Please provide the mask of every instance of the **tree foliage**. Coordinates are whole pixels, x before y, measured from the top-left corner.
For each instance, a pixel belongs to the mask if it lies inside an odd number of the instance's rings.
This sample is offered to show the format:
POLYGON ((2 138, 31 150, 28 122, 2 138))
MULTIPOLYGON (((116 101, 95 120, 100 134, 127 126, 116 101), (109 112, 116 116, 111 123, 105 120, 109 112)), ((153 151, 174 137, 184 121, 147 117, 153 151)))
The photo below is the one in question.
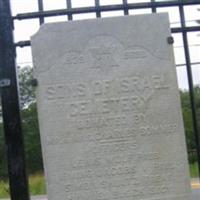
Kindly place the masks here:
POLYGON ((28 66, 21 69, 20 68, 19 75, 20 96, 20 100, 22 111, 21 110, 22 125, 22 129, 24 136, 25 151, 27 164, 28 172, 31 173, 37 172, 43 170, 42 159, 40 140, 39 127, 37 115, 36 99, 35 94, 34 87, 32 87, 31 82, 33 78, 33 68, 32 68, 28 66))
MULTIPOLYGON (((38 172, 43 170, 42 158, 40 140, 38 120, 37 116, 37 112, 34 88, 30 84, 33 77, 33 72, 32 68, 27 66, 21 69, 20 70, 18 75, 19 77, 20 99, 21 113, 22 125, 22 129, 24 136, 25 151, 26 159, 26 165, 28 170, 28 174, 38 172)), ((3 125, 4 124, 0 123, 0 179, 3 178, 3 179, 7 177, 7 173, 6 152, 6 147, 4 139, 3 130, 3 125)))
POLYGON ((29 108, 23 109, 22 114, 22 128, 24 136, 25 152, 26 156, 27 166, 28 172, 32 174, 32 173, 39 172, 43 170, 42 157, 40 141, 39 127, 37 115, 37 110, 36 103, 34 102, 27 107, 29 108))
MULTIPOLYGON (((32 174, 43 170, 42 158, 40 141, 39 128, 37 114, 37 110, 35 98, 34 89, 30 84, 32 77, 32 68, 27 67, 20 70, 19 76, 20 84, 20 92, 22 109, 21 113, 22 119, 22 128, 24 136, 25 144, 25 149, 27 165, 28 172, 32 174)), ((182 107, 183 117, 185 126, 185 130, 188 150, 189 152, 195 149, 196 147, 195 139, 193 131, 192 119, 192 115, 190 101, 189 92, 186 90, 180 92, 182 107)), ((4 142, 3 133, 3 128, 0 122, 0 178, 3 177, 5 178, 7 175, 6 165, 7 167, 5 153, 6 147, 4 142)), ((194 89, 196 102, 196 108, 198 120, 200 122, 200 87, 196 86, 194 89)), ((189 155, 190 162, 196 162, 196 155, 190 154, 189 155)), ((200 123, 198 125, 200 131, 200 123)))
MULTIPOLYGON (((189 156, 190 163, 191 162, 195 162, 197 159, 196 152, 195 154, 196 144, 196 140, 195 135, 193 131, 193 126, 192 113, 190 101, 190 96, 189 91, 188 91, 185 90, 180 92, 182 105, 182 109, 184 124, 185 128, 186 140, 189 156)), ((194 89, 194 93, 196 106, 197 122, 199 133, 200 131, 200 86, 195 86, 194 89)))
POLYGON ((7 168, 6 155, 6 151, 4 139, 3 130, 3 125, 4 124, 0 123, 0 179, 2 178, 6 178, 7 176, 7 168))
POLYGON ((31 86, 31 82, 33 78, 33 68, 29 66, 27 66, 20 69, 19 70, 18 76, 19 78, 19 87, 20 105, 23 110, 24 108, 29 106, 32 103, 36 101, 34 90, 35 89, 31 86))

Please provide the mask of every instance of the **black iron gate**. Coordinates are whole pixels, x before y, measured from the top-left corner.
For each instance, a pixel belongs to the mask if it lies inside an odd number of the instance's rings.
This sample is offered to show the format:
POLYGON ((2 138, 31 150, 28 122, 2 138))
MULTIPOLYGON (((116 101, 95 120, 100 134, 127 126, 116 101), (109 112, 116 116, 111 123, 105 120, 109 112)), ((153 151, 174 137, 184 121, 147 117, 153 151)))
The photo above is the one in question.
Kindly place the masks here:
POLYGON ((8 167, 10 184, 11 200, 28 200, 29 196, 25 164, 23 139, 22 135, 20 113, 18 95, 18 85, 16 75, 16 65, 15 61, 16 55, 16 48, 21 47, 30 46, 30 41, 22 41, 15 43, 13 39, 14 20, 39 19, 40 25, 44 23, 45 18, 55 16, 67 16, 68 20, 73 20, 73 15, 78 14, 91 13, 95 13, 97 18, 101 17, 102 12, 117 11, 123 11, 124 15, 128 15, 130 10, 151 9, 151 12, 156 13, 158 8, 178 8, 180 17, 180 26, 178 27, 171 28, 171 33, 180 33, 183 38, 183 44, 186 63, 185 63, 187 74, 189 89, 191 107, 192 113, 193 131, 195 135, 197 156, 198 158, 199 173, 200 171, 200 132, 198 129, 198 122, 196 108, 195 97, 192 72, 189 46, 188 41, 188 33, 200 31, 200 25, 194 26, 186 26, 186 23, 184 7, 192 5, 200 5, 200 0, 173 0, 169 1, 157 0, 146 0, 149 2, 137 3, 132 3, 128 0, 121 0, 121 4, 101 5, 101 0, 94 0, 94 6, 73 8, 72 4, 73 0, 66 0, 67 9, 63 9, 44 11, 43 6, 43 0, 36 0, 38 5, 38 12, 22 13, 13 16, 11 15, 10 6, 10 0, 0 0, 0 83, 2 104, 4 128, 8 161, 8 167))

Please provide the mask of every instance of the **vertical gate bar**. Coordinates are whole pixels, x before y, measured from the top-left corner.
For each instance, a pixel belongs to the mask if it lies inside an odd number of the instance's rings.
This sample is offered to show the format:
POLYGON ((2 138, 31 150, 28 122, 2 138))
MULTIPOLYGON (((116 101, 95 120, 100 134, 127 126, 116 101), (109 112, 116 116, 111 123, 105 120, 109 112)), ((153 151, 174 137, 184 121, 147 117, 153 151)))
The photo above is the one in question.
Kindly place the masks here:
POLYGON ((95 5, 96 13, 96 17, 99 18, 101 17, 101 12, 99 11, 100 1, 101 0, 95 0, 95 5))
MULTIPOLYGON (((42 12, 43 10, 43 0, 38 0, 38 6, 39 12, 42 12)), ((39 17, 40 25, 44 23, 44 17, 42 16, 39 17)))
POLYGON ((1 79, 10 79, 10 85, 6 87, 1 88, 1 96, 3 116, 4 129, 6 150, 7 154, 9 179, 11 200, 29 200, 28 182, 25 167, 25 162, 24 145, 22 133, 20 112, 18 94, 18 90, 16 72, 15 53, 15 49, 13 41, 13 24, 10 7, 10 0, 0 0, 0 65, 1 79))
MULTIPOLYGON (((200 140, 198 127, 197 118, 196 107, 194 90, 193 85, 193 77, 191 67, 190 55, 189 50, 188 40, 186 31, 183 31, 182 33, 183 37, 184 53, 185 53, 186 63, 186 67, 188 80, 189 88, 190 100, 192 112, 193 130, 195 135, 195 139, 197 151, 198 167, 199 177, 200 179, 200 140)), ((181 25, 184 29, 185 25, 185 18, 184 9, 183 5, 179 5, 179 9, 181 22, 181 25)))
POLYGON ((155 0, 151 0, 152 6, 152 13, 156 13, 156 6, 154 6, 155 0))
POLYGON ((124 15, 128 15, 129 13, 127 6, 128 5, 127 0, 123 0, 123 5, 125 6, 124 11, 124 15))
MULTIPOLYGON (((71 0, 67 0, 67 9, 71 9, 72 7, 72 5, 71 0)), ((70 14, 72 13, 68 14, 68 20, 71 20, 69 21, 73 20, 72 14, 70 14)))

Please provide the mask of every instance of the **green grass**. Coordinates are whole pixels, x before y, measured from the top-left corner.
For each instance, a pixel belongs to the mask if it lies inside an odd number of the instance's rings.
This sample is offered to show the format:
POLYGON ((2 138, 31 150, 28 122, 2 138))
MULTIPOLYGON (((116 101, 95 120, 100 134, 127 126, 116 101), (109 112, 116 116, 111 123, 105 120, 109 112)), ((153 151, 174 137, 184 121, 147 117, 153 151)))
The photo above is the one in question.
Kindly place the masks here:
MULTIPOLYGON (((29 190, 31 195, 39 195, 46 194, 46 189, 44 175, 42 174, 37 174, 29 176, 29 190)), ((9 188, 8 181, 4 181, 0 180, 0 198, 8 198, 9 196, 9 188)))
POLYGON ((8 182, 0 180, 0 198, 5 198, 9 197, 9 189, 8 182))
POLYGON ((193 178, 198 177, 199 173, 198 175, 198 163, 196 162, 191 164, 190 165, 190 176, 193 178))
POLYGON ((46 192, 45 179, 43 174, 37 174, 35 175, 29 176, 29 190, 31 195, 37 195, 46 194, 46 192))
MULTIPOLYGON (((29 190, 31 195, 39 195, 46 194, 46 189, 44 175, 40 173, 38 174, 37 174, 29 176, 29 190)), ((4 181, 0 180, 0 198, 5 198, 9 197, 9 186, 7 181, 4 181)), ((190 174, 192 178, 198 177, 198 166, 197 161, 196 163, 190 164, 190 174)))

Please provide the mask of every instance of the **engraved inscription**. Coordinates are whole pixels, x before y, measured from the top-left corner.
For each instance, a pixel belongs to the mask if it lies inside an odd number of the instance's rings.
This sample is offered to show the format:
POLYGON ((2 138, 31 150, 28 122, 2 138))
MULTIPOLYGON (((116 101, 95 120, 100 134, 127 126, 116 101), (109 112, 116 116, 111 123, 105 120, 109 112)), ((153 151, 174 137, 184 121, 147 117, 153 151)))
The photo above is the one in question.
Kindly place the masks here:
POLYGON ((142 59, 147 57, 148 56, 148 52, 144 49, 134 46, 132 47, 128 47, 124 52, 124 59, 127 60, 142 59))
POLYGON ((63 64, 68 65, 74 65, 81 64, 85 63, 85 58, 83 54, 80 53, 82 52, 72 51, 68 51, 65 53, 64 62, 63 64))
POLYGON ((184 138, 184 133, 177 87, 175 70, 171 45, 167 44, 166 39, 170 34, 167 17, 165 14, 144 16, 131 16, 63 23, 46 24, 32 39, 33 56, 36 63, 36 74, 39 84, 37 88, 37 100, 41 138, 49 200, 190 200, 190 190, 184 138), (77 34, 67 34, 72 31, 77 34))
POLYGON ((102 35, 104 36, 98 36, 93 38, 89 41, 85 50, 86 53, 90 62, 91 67, 99 69, 106 68, 120 67, 120 62, 121 54, 123 54, 123 45, 115 38, 111 36, 107 35, 102 35))
POLYGON ((49 100, 49 101, 63 98, 72 99, 76 98, 80 99, 84 97, 92 97, 96 98, 101 96, 105 97, 112 96, 110 97, 128 94, 139 94, 145 101, 151 93, 157 91, 161 90, 170 89, 170 84, 167 79, 169 75, 167 74, 160 74, 162 75, 142 76, 142 75, 127 77, 120 77, 119 79, 97 80, 90 82, 73 82, 69 84, 65 85, 66 84, 51 85, 46 87, 45 95, 45 99, 49 100))

